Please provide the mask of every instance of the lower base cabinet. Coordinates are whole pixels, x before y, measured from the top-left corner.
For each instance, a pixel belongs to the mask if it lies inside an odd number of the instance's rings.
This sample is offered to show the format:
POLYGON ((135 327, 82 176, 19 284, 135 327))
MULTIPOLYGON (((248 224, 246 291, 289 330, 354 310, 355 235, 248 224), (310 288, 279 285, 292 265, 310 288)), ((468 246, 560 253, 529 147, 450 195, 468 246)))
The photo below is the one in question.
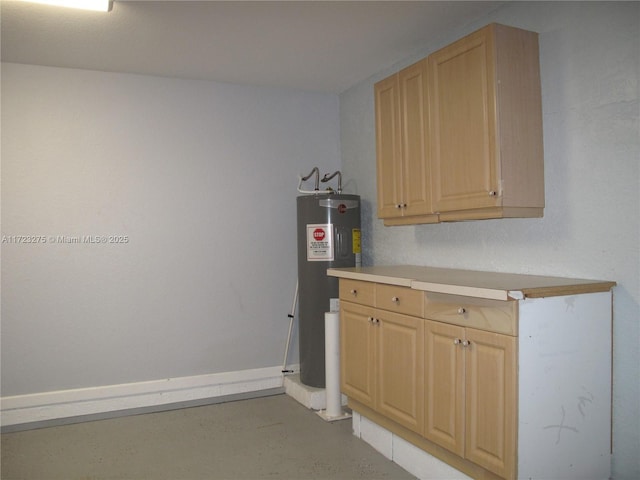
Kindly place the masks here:
POLYGON ((417 290, 407 286, 370 281, 340 278, 341 344, 341 385, 352 409, 473 478, 532 479, 607 479, 610 473, 611 391, 611 289, 613 282, 602 282, 601 291, 554 295, 545 290, 546 297, 501 300, 417 290))

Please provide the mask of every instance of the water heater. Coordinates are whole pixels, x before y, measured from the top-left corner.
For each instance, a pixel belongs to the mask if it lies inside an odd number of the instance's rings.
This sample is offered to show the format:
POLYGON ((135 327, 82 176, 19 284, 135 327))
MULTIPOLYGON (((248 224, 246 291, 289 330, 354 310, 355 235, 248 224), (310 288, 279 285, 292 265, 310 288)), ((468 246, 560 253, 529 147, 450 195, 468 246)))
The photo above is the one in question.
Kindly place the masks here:
POLYGON ((297 197, 297 233, 299 298, 298 303, 300 371, 301 382, 306 385, 321 388, 325 388, 325 346, 324 313, 335 309, 332 300, 338 298, 338 277, 328 277, 326 273, 328 268, 352 267, 361 265, 360 234, 360 196, 337 193, 316 193, 297 197))

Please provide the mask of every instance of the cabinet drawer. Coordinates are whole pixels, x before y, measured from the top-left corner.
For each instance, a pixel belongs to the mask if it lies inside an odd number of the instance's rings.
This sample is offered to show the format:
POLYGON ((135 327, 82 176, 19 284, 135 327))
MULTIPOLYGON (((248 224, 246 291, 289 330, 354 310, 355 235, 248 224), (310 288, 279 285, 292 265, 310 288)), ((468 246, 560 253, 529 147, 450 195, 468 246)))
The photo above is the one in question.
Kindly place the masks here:
POLYGON ((414 290, 407 287, 403 287, 383 284, 376 284, 375 295, 375 306, 377 308, 418 317, 424 317, 424 291, 414 290))
POLYGON ((518 312, 517 301, 502 301, 427 292, 425 304, 425 318, 476 329, 516 336, 518 332, 518 312))
POLYGON ((341 278, 339 282, 339 296, 340 300, 347 301, 364 305, 373 306, 374 304, 374 297, 375 283, 341 278))

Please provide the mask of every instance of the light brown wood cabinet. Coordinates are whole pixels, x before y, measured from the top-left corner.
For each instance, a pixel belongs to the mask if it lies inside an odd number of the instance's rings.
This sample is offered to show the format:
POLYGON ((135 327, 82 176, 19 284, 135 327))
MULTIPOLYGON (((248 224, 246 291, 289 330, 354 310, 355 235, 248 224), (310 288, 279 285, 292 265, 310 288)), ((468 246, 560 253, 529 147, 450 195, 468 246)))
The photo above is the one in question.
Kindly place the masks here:
MULTIPOLYGON (((407 287, 341 279, 340 284, 341 318, 341 376, 343 393, 387 418, 464 458, 492 472, 507 478, 511 476, 515 463, 515 364, 515 341, 513 337, 426 319, 432 310, 435 317, 452 314, 468 321, 468 314, 479 315, 478 305, 456 303, 455 310, 450 312, 452 305, 429 302, 425 312, 425 293, 407 287)), ((494 321, 492 309, 484 302, 481 315, 491 323, 499 325, 505 321, 494 321)), ((457 301, 461 297, 444 296, 457 301)), ((498 317, 503 316, 503 311, 497 310, 498 317)))
POLYGON ((611 312, 611 290, 615 282, 455 270, 413 266, 384 266, 329 269, 327 274, 340 278, 339 288, 341 319, 341 388, 354 412, 386 431, 401 438, 474 478, 493 479, 608 478, 610 472, 611 312))
POLYGON ((388 225, 510 217, 542 217, 544 205, 544 177, 540 78, 537 33, 497 24, 490 24, 375 85, 378 183, 378 215, 388 225))

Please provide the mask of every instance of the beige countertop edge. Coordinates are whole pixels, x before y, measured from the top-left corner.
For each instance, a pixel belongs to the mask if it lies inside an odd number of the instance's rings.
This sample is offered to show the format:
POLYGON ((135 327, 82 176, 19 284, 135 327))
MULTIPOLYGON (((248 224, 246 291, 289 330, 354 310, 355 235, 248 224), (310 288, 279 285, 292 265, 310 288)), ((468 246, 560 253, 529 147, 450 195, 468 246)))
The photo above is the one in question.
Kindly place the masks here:
POLYGON ((438 293, 472 297, 484 298, 498 300, 523 299, 522 292, 513 292, 505 290, 466 286, 435 283, 416 281, 412 281, 410 285, 412 289, 438 293))
MULTIPOLYGON (((546 277, 520 276, 522 278, 530 277, 537 280, 531 284, 514 282, 513 289, 505 288, 501 285, 482 286, 462 285, 458 282, 434 282, 416 279, 422 267, 401 266, 397 267, 364 267, 336 269, 332 268, 327 270, 327 274, 334 277, 388 284, 408 287, 419 290, 448 294, 499 300, 521 300, 525 298, 534 298, 603 292, 610 291, 617 283, 612 281, 605 281, 546 277), (542 284, 539 278, 543 278, 542 284)), ((513 281, 518 275, 513 274, 504 274, 513 281)), ((452 270, 458 277, 462 271, 458 270, 452 270)), ((471 277, 479 272, 469 272, 471 277)))
POLYGON ((327 270, 327 275, 342 278, 356 280, 375 282, 408 287, 412 287, 412 278, 404 277, 382 275, 375 273, 369 273, 336 269, 330 269, 327 270))

